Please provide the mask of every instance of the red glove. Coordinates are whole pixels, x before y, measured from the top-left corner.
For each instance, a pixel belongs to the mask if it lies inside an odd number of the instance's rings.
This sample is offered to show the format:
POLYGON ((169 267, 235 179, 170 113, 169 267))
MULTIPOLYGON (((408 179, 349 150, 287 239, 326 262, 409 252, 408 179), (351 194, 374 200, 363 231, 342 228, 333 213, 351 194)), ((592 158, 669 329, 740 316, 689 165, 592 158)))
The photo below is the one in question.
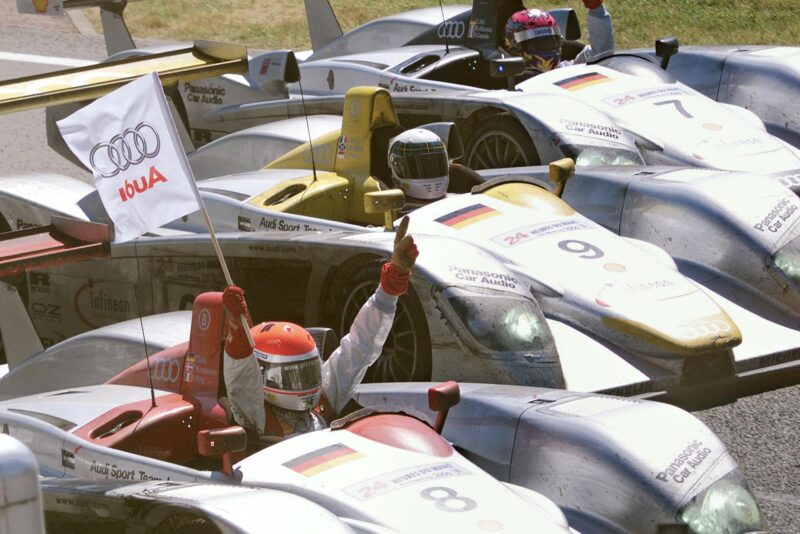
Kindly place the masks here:
POLYGON ((241 316, 247 317, 247 307, 243 290, 237 286, 232 285, 225 288, 223 295, 223 305, 227 311, 226 316, 228 324, 228 335, 226 339, 225 352, 234 359, 240 359, 248 357, 252 351, 249 341, 241 323, 241 316))
POLYGON ((407 215, 401 222, 396 233, 393 254, 390 262, 385 263, 381 270, 381 287, 388 293, 392 295, 399 296, 406 293, 408 288, 408 284, 411 277, 411 270, 419 253, 412 236, 406 234, 409 222, 407 215))
POLYGON ((590 10, 598 8, 599 6, 603 4, 603 0, 583 0, 583 3, 586 8, 590 10))

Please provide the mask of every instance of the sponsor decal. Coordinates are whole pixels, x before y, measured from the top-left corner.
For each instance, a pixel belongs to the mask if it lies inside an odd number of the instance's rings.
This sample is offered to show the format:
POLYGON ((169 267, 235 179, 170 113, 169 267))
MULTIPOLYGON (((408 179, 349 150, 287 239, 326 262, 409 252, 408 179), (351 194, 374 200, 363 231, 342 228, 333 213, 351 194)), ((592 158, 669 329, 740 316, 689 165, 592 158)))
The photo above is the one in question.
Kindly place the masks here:
POLYGON ((166 177, 157 170, 155 166, 150 166, 149 171, 149 180, 143 176, 138 179, 134 179, 131 183, 127 178, 124 181, 124 186, 118 189, 122 202, 125 202, 134 197, 134 195, 138 193, 140 194, 152 189, 159 182, 165 183, 168 181, 166 177))
POLYGON ((613 139, 618 140, 622 135, 622 131, 618 128, 612 126, 572 120, 566 119, 561 119, 561 123, 567 131, 581 134, 590 135, 597 137, 613 139))
POLYGON ((309 477, 313 476, 342 464, 365 457, 363 454, 343 444, 338 443, 322 448, 303 455, 282 464, 285 467, 303 475, 309 477))
POLYGON ((71 469, 75 469, 75 454, 71 451, 65 449, 61 449, 61 463, 63 467, 71 469))
POLYGON ((337 157, 345 157, 347 150, 347 136, 340 136, 337 145, 337 157))
POLYGON ((699 440, 694 440, 688 444, 684 450, 680 452, 668 466, 656 474, 656 479, 666 483, 670 481, 681 484, 688 480, 696 471, 699 466, 711 455, 712 451, 709 447, 704 446, 703 442, 699 440))
POLYGON ((541 223, 534 225, 521 227, 517 229, 492 237, 491 241, 509 248, 514 247, 531 240, 555 233, 590 229, 593 227, 580 219, 568 219, 560 221, 541 223))
POLYGON ((237 222, 237 226, 240 231, 255 231, 251 226, 251 219, 248 217, 238 216, 237 222))
POLYGON ((485 19, 474 17, 470 19, 468 29, 468 38, 473 39, 478 39, 483 40, 491 38, 494 32, 491 26, 487 24, 485 19))
POLYGON ((718 131, 722 130, 722 126, 716 123, 705 123, 702 125, 704 129, 712 131, 718 131))
POLYGON ((438 463, 413 467, 382 474, 360 482, 351 486, 344 488, 344 492, 360 501, 364 501, 381 495, 402 487, 425 481, 468 475, 473 474, 464 468, 451 462, 438 463))
POLYGON ((436 92, 436 88, 429 87, 419 86, 412 84, 401 82, 390 82, 390 91, 398 93, 417 92, 423 93, 432 92, 436 92))
POLYGON ((55 304, 32 301, 29 306, 32 317, 38 320, 43 320, 60 322, 62 318, 61 306, 55 304))
MULTIPOLYGON (((134 468, 127 468, 106 462, 104 463, 99 463, 94 459, 89 469, 89 473, 94 473, 105 478, 111 478, 119 480, 138 480, 142 481, 151 480, 164 480, 164 477, 153 475, 143 470, 137 470, 134 468)), ((166 477, 166 480, 170 480, 170 477, 166 477)))
POLYGON ((476 223, 502 214, 500 212, 482 204, 475 204, 450 213, 435 219, 435 221, 455 229, 462 229, 476 223))
POLYGON ((516 288, 518 281, 516 278, 507 274, 481 270, 470 269, 457 266, 450 266, 449 271, 454 274, 456 279, 464 282, 477 283, 501 287, 516 288))
POLYGON ((624 265, 617 263, 608 263, 603 266, 603 267, 606 271, 613 272, 623 272, 627 269, 624 265))
POLYGON ((768 232, 775 233, 781 231, 782 228, 789 225, 789 219, 796 218, 798 211, 798 205, 789 198, 783 198, 769 211, 770 212, 752 227, 761 233, 768 232))
POLYGON ((453 21, 449 20, 439 24, 437 31, 437 36, 441 39, 460 39, 464 37, 466 30, 466 24, 462 21, 453 21))
POLYGON ((153 360, 152 369, 152 377, 155 382, 170 383, 177 383, 181 375, 181 364, 175 359, 158 359, 153 360))
POLYGON ((205 85, 201 85, 190 83, 184 83, 183 85, 187 95, 187 102, 206 104, 221 105, 225 102, 223 97, 226 95, 226 90, 223 86, 205 85))
POLYGON ((262 77, 263 76, 267 74, 272 63, 272 59, 270 58, 263 58, 259 73, 262 77))
POLYGON ((98 281, 89 283, 79 288, 75 293, 74 302, 76 314, 81 321, 92 328, 97 328, 102 325, 121 321, 132 317, 136 310, 127 294, 119 294, 115 283, 98 281), (107 289, 103 289, 104 284, 107 289))
POLYGON ((33 228, 41 226, 40 224, 27 222, 17 218, 15 222, 16 224, 16 229, 19 230, 33 228))
POLYGON ((776 177, 777 181, 783 185, 789 187, 800 185, 800 173, 791 174, 779 177, 776 177))
POLYGON ((262 217, 259 225, 259 229, 285 231, 289 232, 296 231, 317 231, 320 229, 305 223, 292 223, 279 219, 270 219, 262 217))
POLYGON ((571 91, 577 91, 596 85, 613 81, 612 79, 602 74, 595 72, 590 72, 555 82, 553 84, 560 87, 563 89, 571 91))
POLYGON ((133 128, 126 128, 123 132, 112 137, 109 141, 98 143, 91 149, 89 156, 89 163, 96 175, 103 178, 111 178, 126 170, 132 165, 138 165, 146 159, 152 159, 159 154, 161 147, 160 137, 154 127, 146 122, 141 122, 133 128))
POLYGON ((655 88, 647 89, 618 94, 601 100, 606 104, 615 107, 619 107, 644 100, 657 98, 687 95, 691 94, 685 89, 678 87, 659 87, 655 88))
POLYGON ((333 90, 335 85, 335 77, 334 72, 331 68, 328 73, 326 79, 329 89, 329 90, 333 90))
POLYGON ((730 333, 732 329, 728 322, 718 319, 706 319, 682 326, 678 330, 677 336, 685 340, 691 340, 713 336, 716 338, 722 338, 726 334, 730 333))

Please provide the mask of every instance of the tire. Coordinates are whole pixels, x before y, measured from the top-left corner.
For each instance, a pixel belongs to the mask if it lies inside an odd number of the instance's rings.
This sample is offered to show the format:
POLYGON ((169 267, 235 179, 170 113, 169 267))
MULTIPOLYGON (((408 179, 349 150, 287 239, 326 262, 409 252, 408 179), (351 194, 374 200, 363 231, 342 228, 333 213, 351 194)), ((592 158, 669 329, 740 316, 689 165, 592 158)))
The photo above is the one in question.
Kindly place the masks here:
POLYGON ((177 512, 167 518, 158 525, 153 534, 220 534, 220 530, 209 520, 190 513, 183 513, 177 512))
POLYGON ((463 163, 473 170, 539 165, 540 161, 537 151, 527 131, 510 112, 500 112, 489 116, 478 125, 469 137, 463 163))
MULTIPOLYGON (((409 292, 399 298, 393 326, 386 341, 382 355, 367 371, 365 382, 386 382, 429 381, 431 377, 431 342, 424 311, 412 287, 409 287, 409 292)), ((373 263, 358 271, 344 287, 338 302, 336 329, 340 339, 348 332, 353 321, 361 307, 374 292, 379 282, 380 263, 373 263)))

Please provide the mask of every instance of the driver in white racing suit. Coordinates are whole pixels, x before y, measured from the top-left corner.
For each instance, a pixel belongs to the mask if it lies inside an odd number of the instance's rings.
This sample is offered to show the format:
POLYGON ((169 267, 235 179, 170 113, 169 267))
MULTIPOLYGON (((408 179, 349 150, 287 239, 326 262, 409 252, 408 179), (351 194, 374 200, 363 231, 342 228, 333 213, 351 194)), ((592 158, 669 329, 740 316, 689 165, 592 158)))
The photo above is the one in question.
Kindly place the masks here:
POLYGON ((398 297, 406 292, 418 251, 412 237, 406 235, 408 216, 398 226, 391 260, 382 266, 379 286, 359 311, 347 335, 342 338, 340 345, 324 363, 310 334, 301 326, 284 322, 268 322, 252 327, 251 332, 255 344, 252 348, 239 319, 248 315, 243 291, 239 287, 229 286, 224 290, 223 299, 229 332, 225 345, 223 371, 231 413, 236 423, 267 441, 276 441, 295 434, 326 428, 352 397, 355 388, 364 378, 367 368, 379 358, 393 322, 398 297))
POLYGON ((588 11, 588 30, 590 43, 577 53, 573 60, 562 60, 562 42, 561 33, 553 16, 546 11, 535 9, 516 11, 505 24, 503 52, 524 58, 529 69, 537 73, 576 63, 583 63, 600 54, 614 49, 614 37, 611 17, 603 4, 603 0, 582 0, 588 11))

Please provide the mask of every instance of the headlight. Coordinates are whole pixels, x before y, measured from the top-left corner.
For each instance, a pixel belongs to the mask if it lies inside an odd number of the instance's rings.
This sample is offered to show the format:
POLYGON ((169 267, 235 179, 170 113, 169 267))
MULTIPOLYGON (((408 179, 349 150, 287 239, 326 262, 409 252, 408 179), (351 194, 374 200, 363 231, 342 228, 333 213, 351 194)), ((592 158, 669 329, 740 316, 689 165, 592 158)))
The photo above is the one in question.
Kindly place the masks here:
POLYGON ((599 166, 622 165, 643 165, 644 161, 638 153, 628 150, 605 147, 577 145, 564 145, 562 150, 566 156, 572 158, 575 162, 576 166, 599 166))
POLYGON ((742 476, 736 471, 716 482, 693 499, 680 513, 680 518, 690 527, 691 531, 697 534, 738 534, 762 531, 766 529, 759 509, 742 476))
POLYGON ((473 339, 483 348, 496 353, 540 352, 553 350, 553 342, 552 335, 538 306, 530 299, 509 292, 448 287, 441 293, 443 298, 473 339))
POLYGON ((782 246, 773 257, 773 261, 776 268, 783 274, 797 283, 800 283, 800 235, 782 246))

